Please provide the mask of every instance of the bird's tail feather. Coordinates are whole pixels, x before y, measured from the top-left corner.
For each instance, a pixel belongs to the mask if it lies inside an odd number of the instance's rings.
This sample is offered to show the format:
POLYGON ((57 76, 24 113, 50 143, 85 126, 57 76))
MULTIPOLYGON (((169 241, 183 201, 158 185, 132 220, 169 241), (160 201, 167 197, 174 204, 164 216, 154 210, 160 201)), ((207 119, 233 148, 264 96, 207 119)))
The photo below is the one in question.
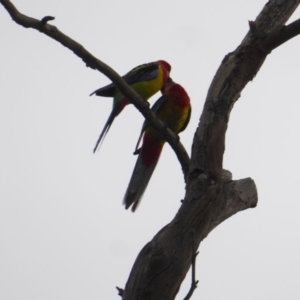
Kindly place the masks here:
MULTIPOLYGON (((132 212, 134 212, 138 206, 141 200, 149 182, 154 171, 160 156, 160 150, 159 154, 156 160, 151 165, 147 165, 143 163, 142 153, 140 153, 137 161, 131 178, 123 200, 124 205, 127 210, 132 204, 132 212)), ((163 145, 158 145, 161 149, 163 145)))
POLYGON ((109 116, 109 117, 99 137, 93 150, 93 154, 94 153, 99 150, 105 137, 111 126, 116 116, 116 113, 114 109, 109 116))

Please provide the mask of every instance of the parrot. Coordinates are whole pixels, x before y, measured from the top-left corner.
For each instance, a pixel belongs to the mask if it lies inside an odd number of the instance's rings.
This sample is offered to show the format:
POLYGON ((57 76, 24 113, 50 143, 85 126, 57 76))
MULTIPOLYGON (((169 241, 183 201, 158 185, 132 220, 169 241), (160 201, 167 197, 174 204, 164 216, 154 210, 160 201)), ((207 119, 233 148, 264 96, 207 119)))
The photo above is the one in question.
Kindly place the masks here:
MULTIPOLYGON (((145 120, 138 140, 134 154, 138 154, 138 158, 123 200, 126 210, 132 205, 132 212, 134 212, 139 204, 153 173, 159 159, 163 146, 166 141, 164 137, 145 120), (143 138, 143 142, 141 148, 138 149, 140 143, 143 138)), ((187 93, 183 87, 175 82, 169 77, 165 85, 161 91, 162 95, 154 104, 151 109, 175 134, 182 132, 187 126, 189 122, 191 114, 191 108, 190 99, 187 93)))
MULTIPOLYGON (((137 66, 122 77, 128 85, 132 88, 146 101, 157 92, 162 89, 165 84, 171 70, 171 67, 169 63, 163 60, 158 60, 158 61, 145 64, 137 66)), ((118 116, 127 104, 130 104, 130 100, 121 93, 114 83, 108 85, 98 89, 89 95, 90 96, 94 94, 98 96, 107 97, 113 97, 113 107, 111 112, 97 141, 93 151, 95 153, 99 149, 101 144, 110 128, 116 116, 118 116)))

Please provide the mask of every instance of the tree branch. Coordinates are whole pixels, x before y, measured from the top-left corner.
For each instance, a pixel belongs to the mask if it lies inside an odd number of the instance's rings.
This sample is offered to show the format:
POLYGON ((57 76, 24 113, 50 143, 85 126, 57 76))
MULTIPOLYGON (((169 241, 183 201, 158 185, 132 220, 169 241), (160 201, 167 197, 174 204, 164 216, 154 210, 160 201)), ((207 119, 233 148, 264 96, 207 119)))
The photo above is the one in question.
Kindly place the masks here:
POLYGON ((126 83, 114 70, 87 51, 83 46, 60 31, 54 26, 47 23, 47 21, 55 19, 52 17, 44 17, 41 21, 27 16, 20 13, 12 3, 8 0, 0 0, 0 2, 5 8, 16 23, 26 28, 33 28, 47 35, 75 53, 80 58, 85 62, 88 67, 98 70, 110 79, 120 90, 124 94, 149 122, 149 123, 163 135, 174 151, 180 163, 185 177, 189 169, 190 159, 185 149, 179 140, 177 135, 172 132, 150 109, 148 103, 146 102, 130 87, 126 83))
POLYGON ((219 181, 222 170, 223 153, 225 148, 225 136, 230 115, 231 109, 240 96, 240 94, 248 82, 253 80, 270 51, 269 44, 269 39, 280 35, 284 25, 298 6, 300 2, 299 0, 270 0, 265 6, 254 22, 251 22, 251 28, 238 48, 234 51, 225 57, 216 74, 209 88, 204 108, 195 136, 193 144, 191 162, 191 172, 195 171, 202 172, 207 176, 214 181, 219 181))
POLYGON ((257 193, 255 184, 251 178, 236 181, 232 181, 228 173, 222 171, 223 155, 225 147, 225 136, 231 110, 247 83, 254 78, 270 52, 268 48, 267 40, 272 36, 276 36, 298 6, 300 0, 270 0, 253 23, 251 23, 251 28, 237 49, 225 57, 210 86, 199 124, 196 131, 192 148, 191 164, 186 187, 186 194, 182 205, 174 219, 157 233, 155 237, 144 247, 138 256, 132 269, 124 291, 123 300, 136 299, 156 299, 173 300, 178 292, 180 285, 189 269, 191 262, 192 245, 189 241, 191 232, 195 232, 195 242, 198 247, 201 242, 219 224, 236 213, 245 209, 255 207, 257 203, 257 193))
POLYGON ((124 290, 123 296, 122 300, 133 299, 163 299, 165 300, 174 299, 178 291, 180 285, 190 267, 194 254, 193 249, 197 248, 199 244, 199 237, 202 241, 215 227, 228 218, 238 212, 246 209, 255 207, 257 204, 257 193, 254 181, 249 178, 236 181, 232 181, 230 172, 224 171, 222 181, 222 192, 217 199, 216 197, 215 185, 208 185, 206 179, 200 176, 195 184, 201 191, 205 186, 206 190, 198 199, 189 200, 185 200, 178 213, 172 221, 158 232, 154 238, 147 244, 144 247, 139 254, 132 269, 124 290), (191 234, 195 235, 195 243, 191 243, 191 234), (211 194, 209 203, 205 202, 211 194), (185 213, 186 218, 182 218, 185 213))
POLYGON ((50 16, 46 16, 42 18, 41 23, 43 27, 48 21, 51 21, 55 19, 54 17, 50 16))
POLYGON ((193 294, 195 290, 198 286, 198 280, 196 280, 196 258, 199 253, 200 252, 196 251, 193 253, 192 260, 192 271, 191 269, 192 276, 192 280, 190 289, 188 293, 184 299, 182 300, 189 300, 193 294))
POLYGON ((283 44, 289 40, 300 34, 300 19, 299 19, 295 21, 286 26, 283 26, 281 30, 274 36, 269 39, 267 43, 267 48, 268 48, 270 52, 276 48, 283 44))

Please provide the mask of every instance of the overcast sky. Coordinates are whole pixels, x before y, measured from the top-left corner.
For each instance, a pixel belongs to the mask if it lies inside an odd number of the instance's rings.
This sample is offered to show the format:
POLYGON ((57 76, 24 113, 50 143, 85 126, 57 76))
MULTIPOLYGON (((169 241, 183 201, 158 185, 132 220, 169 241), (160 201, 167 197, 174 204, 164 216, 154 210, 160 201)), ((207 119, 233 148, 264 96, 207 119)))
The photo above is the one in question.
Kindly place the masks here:
MULTIPOLYGON (((120 299, 114 286, 124 287, 135 259, 140 250, 176 214, 185 193, 181 168, 168 144, 165 148, 138 210, 133 214, 122 207, 122 200, 136 160, 132 154, 144 119, 133 106, 128 106, 114 123, 99 152, 93 156, 92 150, 111 109, 112 99, 88 96, 91 92, 110 82, 104 75, 85 66, 83 62, 70 51, 55 41, 37 31, 19 27, 0 4, 0 104, 0 125, 1 147, 0 154, 0 300, 13 300, 120 299)), ((259 202, 257 207, 237 214, 216 228, 201 245, 197 263, 197 278, 200 284, 192 299, 212 300, 299 299, 300 253, 299 233, 300 223, 299 170, 299 120, 300 36, 273 51, 253 81, 247 85, 232 111, 227 134, 224 167, 232 172, 234 179, 249 177, 254 179, 258 187, 259 202)), ((163 59, 172 65, 172 79, 185 87, 191 98, 193 110, 190 125, 181 135, 181 141, 189 152, 209 85, 224 56, 235 49, 248 31, 248 20, 254 20, 267 0, 225 0, 203 1, 188 0, 122 1, 12 0, 22 13, 39 19, 47 15, 56 16, 51 23, 80 43, 94 55, 112 67, 121 75, 140 64, 163 59)), ((189 272, 177 298, 182 300, 191 285, 189 272)), ((299 9, 290 21, 300 17, 299 9)), ((150 100, 151 104, 158 98, 158 94, 150 100)))

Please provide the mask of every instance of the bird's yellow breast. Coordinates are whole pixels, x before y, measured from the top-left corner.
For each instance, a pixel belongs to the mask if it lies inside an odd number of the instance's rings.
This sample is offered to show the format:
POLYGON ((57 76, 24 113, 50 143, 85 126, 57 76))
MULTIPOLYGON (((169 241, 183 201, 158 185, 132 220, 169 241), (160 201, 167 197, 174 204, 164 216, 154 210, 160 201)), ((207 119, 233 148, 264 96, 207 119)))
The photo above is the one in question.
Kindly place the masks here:
MULTIPOLYGON (((182 131, 182 130, 185 125, 189 115, 189 107, 187 107, 183 108, 176 105, 171 105, 167 107, 157 115, 175 134, 177 134, 182 131)), ((163 144, 165 142, 165 138, 155 129, 151 126, 149 126, 146 130, 149 137, 150 135, 152 139, 153 139, 163 144)))
MULTIPOLYGON (((142 98, 146 101, 156 93, 162 89, 164 83, 163 72, 163 71, 160 65, 159 65, 158 69, 158 73, 156 77, 150 80, 137 82, 130 85, 142 98)), ((125 96, 117 89, 114 99, 118 101, 119 100, 125 96)))

